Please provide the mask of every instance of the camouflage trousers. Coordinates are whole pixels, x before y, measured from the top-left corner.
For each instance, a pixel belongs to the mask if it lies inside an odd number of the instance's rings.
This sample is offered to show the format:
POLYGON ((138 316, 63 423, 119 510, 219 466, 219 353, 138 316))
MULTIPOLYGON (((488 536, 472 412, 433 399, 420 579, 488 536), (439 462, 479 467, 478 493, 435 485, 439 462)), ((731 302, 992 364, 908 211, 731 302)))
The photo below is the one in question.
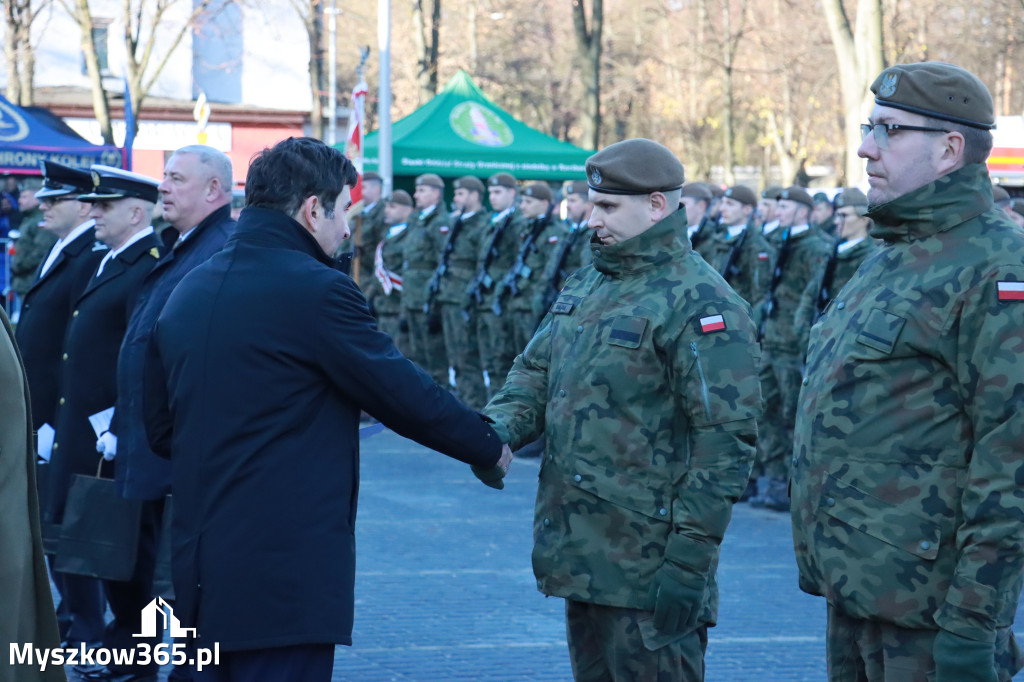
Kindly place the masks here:
POLYGON ((476 322, 473 316, 467 321, 464 316, 462 306, 451 303, 441 303, 440 307, 444 342, 449 365, 454 369, 457 389, 460 399, 474 409, 480 409, 487 403, 487 397, 483 377, 477 333, 476 322))
POLYGON ((539 320, 532 311, 516 310, 512 310, 507 313, 509 315, 512 326, 512 330, 513 346, 515 350, 514 356, 523 352, 536 331, 539 320))
POLYGON ((764 409, 762 415, 758 420, 757 461, 753 475, 765 475, 775 478, 788 479, 793 455, 795 421, 799 393, 802 383, 801 361, 799 357, 785 353, 763 351, 760 372, 761 386, 764 409))
POLYGON ((377 317, 378 328, 391 337, 395 345, 402 354, 408 356, 408 349, 407 332, 402 330, 401 314, 397 312, 393 313, 378 312, 377 317))
POLYGON ((445 350, 443 336, 440 329, 431 332, 427 314, 418 310, 407 309, 404 311, 408 321, 408 357, 414 362, 429 373, 437 384, 447 389, 451 389, 449 378, 447 356, 445 350))
POLYGON ((482 367, 489 375, 488 399, 492 397, 501 389, 510 370, 517 351, 513 347, 512 329, 509 315, 496 316, 490 310, 478 309, 476 313, 477 334, 482 367))
POLYGON ((659 641, 662 637, 652 629, 652 612, 586 603, 566 599, 567 637, 575 682, 703 682, 705 673, 704 660, 708 639, 706 626, 702 626, 684 635, 673 638, 669 641, 659 641))
MULTIPOLYGON (((934 678, 935 667, 931 649, 938 631, 903 628, 890 623, 848 617, 829 604, 828 608, 826 641, 828 676, 828 682, 931 682, 934 678)), ((998 682, 1008 682, 1024 665, 1024 656, 1011 630, 1007 628, 997 631, 995 664, 998 682)))

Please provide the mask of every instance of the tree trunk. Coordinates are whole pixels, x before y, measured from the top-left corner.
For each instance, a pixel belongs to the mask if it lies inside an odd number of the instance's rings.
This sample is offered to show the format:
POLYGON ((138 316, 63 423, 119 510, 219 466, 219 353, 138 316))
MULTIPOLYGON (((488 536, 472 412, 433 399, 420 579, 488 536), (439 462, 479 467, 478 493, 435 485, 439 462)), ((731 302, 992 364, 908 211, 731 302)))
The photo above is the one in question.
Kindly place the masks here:
POLYGON ((584 90, 581 115, 582 138, 580 144, 586 148, 598 150, 600 141, 601 111, 600 79, 601 71, 603 16, 603 0, 592 0, 592 12, 589 31, 583 0, 573 0, 574 27, 577 43, 577 51, 580 58, 581 78, 584 90))
POLYGON ((81 32, 81 44, 91 87, 94 113, 99 125, 104 144, 110 145, 114 144, 108 99, 102 85, 102 79, 92 31, 93 23, 88 0, 76 0, 76 13, 75 17, 81 32))
POLYGON ((311 136, 323 140, 325 127, 324 116, 324 102, 326 93, 325 78, 323 13, 323 0, 311 0, 309 11, 305 21, 310 50, 309 72, 312 97, 312 107, 310 115, 311 136))
POLYGON ((432 9, 429 41, 426 36, 427 30, 423 9, 423 0, 413 0, 413 6, 414 40, 419 58, 417 64, 418 104, 422 106, 436 95, 439 45, 440 7, 440 0, 431 0, 432 9))
POLYGON ((881 0, 861 0, 858 4, 856 32, 851 26, 842 0, 823 0, 823 7, 829 31, 836 54, 844 114, 844 121, 846 154, 844 186, 859 185, 865 178, 864 164, 856 154, 861 141, 860 126, 873 101, 869 88, 872 81, 883 70, 882 19, 881 0))
POLYGON ((5 58, 8 76, 5 97, 15 105, 21 105, 21 89, 22 85, 19 55, 19 40, 20 36, 19 23, 19 15, 15 2, 9 1, 4 3, 6 28, 4 46, 5 58))

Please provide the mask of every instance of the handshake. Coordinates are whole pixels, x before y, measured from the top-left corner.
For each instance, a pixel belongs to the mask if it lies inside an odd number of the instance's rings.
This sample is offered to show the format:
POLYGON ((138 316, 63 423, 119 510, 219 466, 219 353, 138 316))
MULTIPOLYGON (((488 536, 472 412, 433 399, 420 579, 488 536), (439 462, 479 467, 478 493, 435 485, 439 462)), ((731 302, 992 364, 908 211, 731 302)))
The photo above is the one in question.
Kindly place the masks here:
POLYGON ((504 484, 503 480, 510 466, 513 459, 513 453, 507 444, 503 444, 501 455, 496 464, 490 467, 479 467, 475 465, 471 467, 474 474, 481 482, 490 487, 500 490, 504 488, 504 484))

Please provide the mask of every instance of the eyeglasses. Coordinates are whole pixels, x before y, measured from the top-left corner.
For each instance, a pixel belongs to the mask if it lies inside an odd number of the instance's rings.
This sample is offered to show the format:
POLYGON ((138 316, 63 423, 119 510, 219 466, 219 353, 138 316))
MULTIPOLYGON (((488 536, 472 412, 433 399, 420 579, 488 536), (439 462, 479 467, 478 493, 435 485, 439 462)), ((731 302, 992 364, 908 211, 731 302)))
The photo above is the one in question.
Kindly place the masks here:
POLYGON ((903 131, 920 132, 949 133, 951 130, 928 127, 913 126, 901 124, 885 123, 870 123, 861 125, 862 140, 866 138, 869 133, 873 133, 874 139, 879 149, 887 149, 889 141, 889 136, 896 132, 903 131))

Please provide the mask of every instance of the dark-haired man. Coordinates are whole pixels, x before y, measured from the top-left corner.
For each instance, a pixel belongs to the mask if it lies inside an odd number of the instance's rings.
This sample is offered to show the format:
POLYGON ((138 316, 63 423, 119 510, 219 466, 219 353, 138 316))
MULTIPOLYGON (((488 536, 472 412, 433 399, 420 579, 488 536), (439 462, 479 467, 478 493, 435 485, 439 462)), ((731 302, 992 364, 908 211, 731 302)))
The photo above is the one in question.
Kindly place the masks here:
POLYGON ((362 293, 330 256, 349 232, 345 214, 357 173, 344 154, 312 138, 289 138, 255 156, 247 173, 246 207, 224 249, 186 275, 170 297, 157 323, 146 377, 147 427, 155 451, 172 457, 175 502, 172 534, 176 613, 186 627, 196 627, 200 641, 220 643, 221 666, 195 673, 198 680, 296 679, 313 682, 331 680, 335 644, 351 644, 354 568, 354 529, 358 484, 358 422, 362 409, 400 434, 472 465, 497 487, 512 457, 489 425, 400 354, 375 324, 362 293))

